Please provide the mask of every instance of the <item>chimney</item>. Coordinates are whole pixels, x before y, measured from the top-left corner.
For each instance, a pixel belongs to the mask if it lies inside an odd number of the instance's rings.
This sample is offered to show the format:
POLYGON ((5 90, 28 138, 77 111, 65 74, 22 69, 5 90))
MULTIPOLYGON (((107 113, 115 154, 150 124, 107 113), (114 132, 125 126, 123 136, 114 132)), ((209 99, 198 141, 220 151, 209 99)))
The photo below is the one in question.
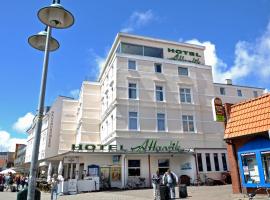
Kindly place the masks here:
POLYGON ((232 85, 232 79, 225 79, 227 85, 232 85))

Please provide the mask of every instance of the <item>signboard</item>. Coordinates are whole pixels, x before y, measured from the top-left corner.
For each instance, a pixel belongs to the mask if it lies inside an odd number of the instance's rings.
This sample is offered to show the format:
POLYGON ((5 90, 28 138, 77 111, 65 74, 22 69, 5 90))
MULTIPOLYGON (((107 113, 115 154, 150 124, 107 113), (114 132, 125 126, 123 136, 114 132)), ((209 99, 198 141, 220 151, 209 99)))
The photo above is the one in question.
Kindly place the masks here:
POLYGON ((212 109, 213 113, 214 121, 220 122, 224 122, 225 120, 225 116, 224 109, 222 104, 222 100, 220 98, 216 97, 217 98, 213 98, 212 101, 212 109))
POLYGON ((121 181, 121 168, 119 167, 111 167, 111 175, 112 181, 121 181))
POLYGON ((69 163, 79 163, 79 158, 77 157, 64 157, 63 163, 66 163, 64 164, 69 163))
POLYGON ((177 152, 186 151, 180 147, 179 141, 170 141, 169 144, 165 145, 159 145, 157 141, 158 140, 150 139, 146 139, 142 144, 135 147, 131 147, 130 149, 125 149, 123 145, 105 145, 97 144, 99 145, 93 144, 81 144, 77 145, 73 144, 72 146, 72 150, 74 151, 78 151, 97 152, 131 152, 135 153, 154 152, 177 152))
POLYGON ((180 170, 191 170, 192 168, 192 166, 190 162, 185 162, 187 163, 182 164, 180 168, 182 169, 180 170))
POLYGON ((184 50, 182 49, 167 48, 167 53, 171 54, 171 56, 167 59, 180 61, 193 63, 197 64, 201 64, 201 60, 202 56, 197 52, 184 50))

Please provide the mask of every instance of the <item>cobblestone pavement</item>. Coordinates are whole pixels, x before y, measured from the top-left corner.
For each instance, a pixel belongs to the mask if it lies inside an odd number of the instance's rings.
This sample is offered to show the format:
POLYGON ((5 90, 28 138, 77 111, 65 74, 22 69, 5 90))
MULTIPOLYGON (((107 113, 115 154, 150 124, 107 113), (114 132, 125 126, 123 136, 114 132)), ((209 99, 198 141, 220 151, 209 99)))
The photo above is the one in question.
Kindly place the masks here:
MULTIPOLYGON (((98 200, 149 200, 153 199, 152 194, 153 194, 152 189, 142 189, 140 190, 132 190, 118 191, 114 191, 96 192, 73 195, 60 196, 58 199, 61 200, 81 200, 85 199, 98 200)), ((236 198, 232 197, 231 192, 231 185, 226 185, 224 186, 208 186, 192 187, 188 187, 188 193, 189 197, 186 199, 195 200, 222 200, 243 199, 241 198, 236 198)), ((16 200, 16 193, 6 192, 0 192, 0 200, 16 200)), ((50 200, 50 194, 46 193, 42 193, 41 200, 50 200)), ((177 196, 178 198, 178 191, 176 191, 177 196)))

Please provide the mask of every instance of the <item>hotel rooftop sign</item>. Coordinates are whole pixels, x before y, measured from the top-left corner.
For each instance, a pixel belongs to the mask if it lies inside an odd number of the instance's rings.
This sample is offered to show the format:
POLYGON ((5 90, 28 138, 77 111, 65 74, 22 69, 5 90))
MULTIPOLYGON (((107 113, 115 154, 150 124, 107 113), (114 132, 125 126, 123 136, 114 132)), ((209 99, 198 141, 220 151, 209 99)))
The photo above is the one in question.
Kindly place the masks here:
POLYGON ((141 145, 136 146, 129 149, 125 149, 123 145, 112 145, 92 144, 81 144, 77 145, 73 144, 72 146, 72 150, 77 152, 121 152, 140 153, 144 153, 153 152, 151 153, 157 152, 155 153, 162 152, 182 152, 186 150, 181 148, 179 144, 179 141, 170 141, 169 144, 165 145, 159 145, 157 141, 157 140, 150 139, 146 139, 141 145))
POLYGON ((166 51, 167 57, 167 58, 171 60, 175 60, 179 61, 188 62, 192 63, 199 64, 203 63, 202 59, 203 57, 200 53, 192 51, 182 50, 184 49, 167 48, 167 53, 166 51))

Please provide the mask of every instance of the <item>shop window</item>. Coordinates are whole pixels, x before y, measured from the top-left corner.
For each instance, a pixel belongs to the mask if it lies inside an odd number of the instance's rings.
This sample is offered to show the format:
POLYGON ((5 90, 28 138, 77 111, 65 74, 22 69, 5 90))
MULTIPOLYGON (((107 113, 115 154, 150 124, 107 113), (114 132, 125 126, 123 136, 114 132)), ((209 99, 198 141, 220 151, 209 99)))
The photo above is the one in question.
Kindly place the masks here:
POLYGON ((225 89, 226 88, 221 87, 220 89, 220 93, 221 95, 225 95, 226 94, 225 89))
POLYGON ((214 153, 214 159, 215 171, 220 171, 219 162, 218 157, 218 153, 214 153))
POLYGON ((128 60, 128 69, 135 70, 136 70, 137 66, 136 65, 136 61, 132 60, 128 60))
POLYGON ((165 129, 165 114, 163 113, 157 113, 157 130, 160 131, 165 131, 166 127, 165 129))
POLYGON ((139 45, 125 43, 121 43, 121 52, 123 53, 137 55, 143 55, 143 46, 139 45))
POLYGON ((163 87, 161 86, 156 86, 156 101, 163 101, 164 100, 163 95, 163 87))
POLYGON ((212 171, 211 167, 210 154, 211 153, 205 153, 205 157, 206 161, 207 171, 212 171))
POLYGON ((128 93, 129 99, 137 99, 137 84, 135 83, 129 83, 128 86, 128 93))
POLYGON ((180 101, 183 103, 191 103, 191 89, 187 88, 180 88, 180 101))
POLYGON ((128 160, 128 176, 140 176, 140 160, 128 160))
POLYGON ((162 64, 158 63, 156 63, 154 64, 155 68, 155 72, 158 73, 162 73, 162 64))
POLYGON ((255 153, 248 153, 246 154, 241 154, 243 168, 244 178, 245 183, 253 183, 257 184, 260 183, 259 173, 258 166, 255 153))
POLYGON ((222 155, 222 159, 223 171, 227 171, 228 170, 227 166, 226 155, 225 153, 220 154, 222 155))
POLYGON ((265 181, 266 183, 270 183, 270 151, 266 151, 268 152, 261 152, 261 157, 263 169, 265 181))
POLYGON ((195 131, 194 126, 194 119, 192 115, 183 115, 182 117, 183 127, 183 131, 186 132, 193 132, 195 131))
POLYGON ((138 125, 137 112, 129 112, 129 130, 137 130, 138 129, 138 125))
POLYGON ((159 173, 162 175, 166 173, 169 168, 169 159, 159 159, 158 161, 158 165, 159 173))
POLYGON ((178 67, 178 75, 184 76, 188 76, 188 68, 184 67, 178 67))
POLYGON ((202 154, 201 153, 197 153, 197 159, 198 169, 201 173, 203 171, 203 167, 202 158, 202 154))

